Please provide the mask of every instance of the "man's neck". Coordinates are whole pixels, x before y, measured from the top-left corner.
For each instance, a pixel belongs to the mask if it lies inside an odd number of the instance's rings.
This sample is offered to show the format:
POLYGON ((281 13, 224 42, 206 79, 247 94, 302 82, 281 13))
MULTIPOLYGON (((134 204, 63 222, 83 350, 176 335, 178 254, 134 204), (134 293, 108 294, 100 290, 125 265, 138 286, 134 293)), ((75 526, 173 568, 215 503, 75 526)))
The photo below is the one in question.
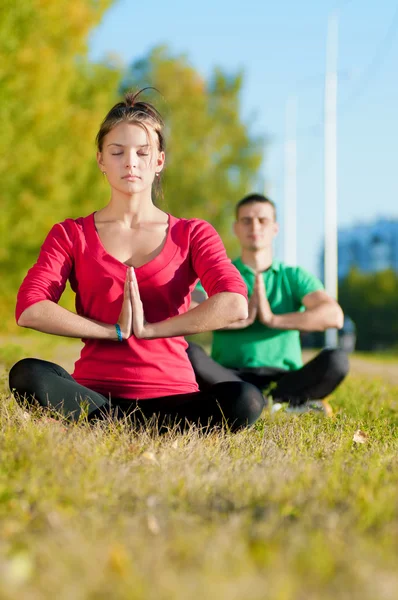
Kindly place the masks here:
POLYGON ((242 249, 241 259, 243 263, 252 268, 256 272, 261 272, 266 270, 272 265, 273 259, 272 252, 272 248, 268 248, 257 251, 253 251, 245 249, 242 249))

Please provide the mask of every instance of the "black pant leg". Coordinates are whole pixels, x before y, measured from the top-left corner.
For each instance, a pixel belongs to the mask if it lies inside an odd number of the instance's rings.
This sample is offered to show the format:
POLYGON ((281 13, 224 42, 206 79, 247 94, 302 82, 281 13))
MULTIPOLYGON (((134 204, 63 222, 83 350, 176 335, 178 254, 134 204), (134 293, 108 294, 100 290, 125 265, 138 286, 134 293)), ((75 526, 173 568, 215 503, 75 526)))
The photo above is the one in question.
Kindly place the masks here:
MULTIPOLYGON (((214 385, 209 391, 163 397, 138 401, 115 398, 113 404, 116 411, 115 416, 122 417, 138 409, 146 419, 156 416, 160 422, 180 420, 184 423, 206 426, 210 423, 213 427, 227 422, 233 431, 254 423, 260 415, 264 406, 264 399, 258 389, 250 384, 240 381, 224 382, 214 385)), ((53 363, 37 359, 24 359, 12 367, 9 378, 10 388, 18 401, 26 400, 31 403, 38 402, 40 406, 53 409, 75 422, 81 413, 81 403, 88 405, 88 418, 110 413, 110 402, 102 395, 78 384, 62 367, 53 363)))
POLYGON ((78 384, 66 370, 54 363, 38 359, 28 358, 20 361, 12 367, 9 376, 10 391, 14 392, 17 401, 26 399, 29 403, 36 401, 40 406, 50 408, 60 413, 73 421, 78 420, 82 409, 81 404, 88 406, 88 418, 102 411, 107 411, 109 407, 109 401, 100 394, 78 384))
POLYGON ((196 380, 201 391, 209 390, 212 386, 218 383, 231 381, 232 382, 241 382, 242 380, 238 374, 233 370, 225 367, 219 364, 215 361, 206 353, 202 347, 194 343, 189 343, 187 350, 187 353, 195 374, 196 380))
POLYGON ((263 391, 270 393, 270 391, 285 374, 289 372, 285 369, 273 367, 254 367, 252 368, 248 368, 236 369, 235 371, 243 381, 251 383, 263 391))
POLYGON ((298 370, 286 372, 278 381, 276 386, 270 393, 276 399, 294 404, 300 404, 308 400, 316 400, 324 398, 333 392, 346 376, 349 370, 349 364, 347 355, 342 349, 324 349, 315 357, 298 370))
POLYGON ((209 390, 214 385, 221 382, 236 381, 234 382, 244 381, 256 386, 259 390, 265 390, 273 383, 282 377, 288 371, 285 369, 270 367, 242 368, 228 368, 219 364, 210 357, 201 346, 193 343, 189 343, 187 353, 193 368, 197 382, 201 391, 209 390))
POLYGON ((150 419, 155 415, 161 428, 169 423, 180 422, 182 426, 194 424, 204 427, 209 426, 219 426, 226 422, 233 432, 234 431, 253 424, 260 416, 265 404, 261 392, 254 386, 248 383, 239 381, 217 383, 208 390, 194 393, 177 395, 138 401, 135 406, 139 409, 137 417, 139 421, 139 411, 146 419, 150 419))
POLYGON ((209 393, 215 400, 222 414, 222 418, 227 420, 233 431, 249 426, 255 423, 260 416, 265 406, 265 400, 260 390, 255 386, 247 382, 226 381, 217 384, 212 387, 209 393))

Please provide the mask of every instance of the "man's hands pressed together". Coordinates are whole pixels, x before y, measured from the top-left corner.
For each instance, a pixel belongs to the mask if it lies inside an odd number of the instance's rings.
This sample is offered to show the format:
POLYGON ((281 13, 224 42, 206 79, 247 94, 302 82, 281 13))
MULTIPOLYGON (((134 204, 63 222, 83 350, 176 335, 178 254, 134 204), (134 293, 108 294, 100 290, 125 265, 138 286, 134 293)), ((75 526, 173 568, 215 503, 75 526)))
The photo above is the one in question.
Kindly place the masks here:
POLYGON ((330 327, 334 327, 341 328, 343 324, 343 314, 337 302, 333 299, 323 290, 316 291, 308 294, 302 299, 302 303, 305 309, 303 312, 299 311, 282 314, 274 314, 271 309, 262 272, 258 272, 255 276, 255 281, 252 294, 250 297, 248 305, 248 318, 231 324, 225 328, 229 330, 246 328, 252 325, 256 319, 266 327, 273 329, 308 331, 323 331, 330 327))
POLYGON ((273 313, 270 306, 266 293, 265 283, 263 278, 262 273, 257 273, 256 276, 254 289, 252 294, 256 294, 257 298, 258 311, 257 312, 258 320, 264 325, 272 328, 275 315, 273 313))
POLYGON ((302 299, 302 304, 305 309, 303 312, 299 311, 281 314, 274 314, 271 309, 268 299, 262 273, 257 273, 253 294, 257 296, 258 307, 257 312, 257 319, 265 326, 272 329, 308 331, 323 331, 328 328, 332 327, 341 328, 343 325, 343 314, 339 304, 323 290, 319 290, 305 295, 302 299))

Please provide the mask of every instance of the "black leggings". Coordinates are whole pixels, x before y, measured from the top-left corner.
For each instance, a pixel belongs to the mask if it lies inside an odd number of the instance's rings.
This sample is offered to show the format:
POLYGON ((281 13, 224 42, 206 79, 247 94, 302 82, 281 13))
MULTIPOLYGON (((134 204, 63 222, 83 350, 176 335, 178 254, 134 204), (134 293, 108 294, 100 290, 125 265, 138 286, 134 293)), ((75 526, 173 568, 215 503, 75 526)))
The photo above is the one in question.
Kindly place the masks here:
POLYGON ((301 368, 290 371, 280 368, 267 367, 243 368, 226 368, 216 362, 198 345, 191 342, 188 347, 187 352, 195 374, 200 390, 204 391, 222 381, 236 382, 245 381, 254 385, 261 390, 265 390, 273 384, 267 394, 273 397, 274 401, 286 402, 292 405, 299 405, 308 400, 319 400, 331 394, 347 375, 349 368, 348 357, 342 349, 324 349, 310 361, 301 368))
POLYGON ((254 423, 259 417, 264 407, 264 399, 261 393, 254 385, 244 382, 224 382, 216 384, 206 391, 141 400, 132 400, 121 398, 108 398, 77 383, 67 371, 53 363, 37 359, 29 358, 20 361, 12 367, 9 377, 10 388, 18 401, 37 402, 40 406, 49 408, 61 414, 71 421, 78 420, 84 405, 87 409, 88 419, 103 418, 108 415, 117 418, 133 415, 140 423, 155 416, 160 425, 166 423, 195 424, 203 426, 211 425, 216 426, 226 423, 233 431, 254 423))

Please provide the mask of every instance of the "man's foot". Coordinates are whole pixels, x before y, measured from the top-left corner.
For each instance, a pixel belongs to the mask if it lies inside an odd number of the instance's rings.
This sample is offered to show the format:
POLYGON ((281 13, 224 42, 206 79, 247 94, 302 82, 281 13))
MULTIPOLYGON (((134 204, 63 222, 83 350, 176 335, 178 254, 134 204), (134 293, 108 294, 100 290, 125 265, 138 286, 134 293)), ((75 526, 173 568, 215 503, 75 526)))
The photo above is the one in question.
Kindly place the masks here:
POLYGON ((317 412, 323 414, 328 417, 333 416, 333 410, 331 406, 327 400, 309 400, 301 404, 297 405, 290 405, 287 403, 283 403, 276 401, 268 401, 268 405, 272 414, 281 411, 288 413, 295 414, 300 414, 310 412, 317 412))

